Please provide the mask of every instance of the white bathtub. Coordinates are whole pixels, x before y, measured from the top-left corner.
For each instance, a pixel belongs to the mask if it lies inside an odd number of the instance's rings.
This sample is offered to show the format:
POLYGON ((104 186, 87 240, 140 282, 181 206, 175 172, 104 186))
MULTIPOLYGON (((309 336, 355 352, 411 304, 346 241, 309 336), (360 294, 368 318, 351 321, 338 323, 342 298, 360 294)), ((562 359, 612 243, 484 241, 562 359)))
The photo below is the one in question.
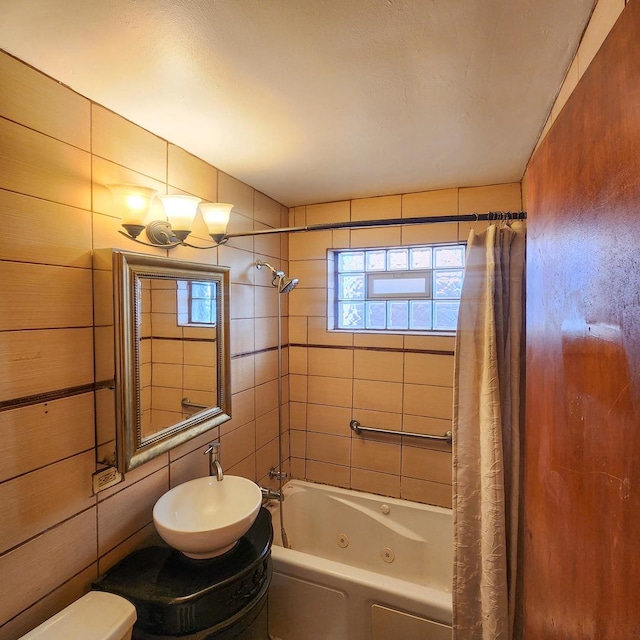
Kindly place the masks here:
POLYGON ((300 481, 292 480, 285 487, 284 518, 285 528, 291 549, 282 548, 277 502, 269 505, 273 520, 275 538, 272 550, 273 576, 269 594, 269 634, 275 640, 451 640, 452 525, 451 510, 300 481))

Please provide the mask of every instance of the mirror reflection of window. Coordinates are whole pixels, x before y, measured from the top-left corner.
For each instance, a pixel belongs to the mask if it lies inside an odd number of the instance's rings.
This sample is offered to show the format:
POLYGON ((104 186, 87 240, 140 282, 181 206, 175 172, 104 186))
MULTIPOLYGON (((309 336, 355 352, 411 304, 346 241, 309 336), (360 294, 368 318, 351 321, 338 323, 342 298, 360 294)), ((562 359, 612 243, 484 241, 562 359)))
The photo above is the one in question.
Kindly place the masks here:
POLYGON ((217 291, 215 282, 205 281, 178 281, 178 325, 183 326, 216 326, 217 312, 216 299, 217 291))

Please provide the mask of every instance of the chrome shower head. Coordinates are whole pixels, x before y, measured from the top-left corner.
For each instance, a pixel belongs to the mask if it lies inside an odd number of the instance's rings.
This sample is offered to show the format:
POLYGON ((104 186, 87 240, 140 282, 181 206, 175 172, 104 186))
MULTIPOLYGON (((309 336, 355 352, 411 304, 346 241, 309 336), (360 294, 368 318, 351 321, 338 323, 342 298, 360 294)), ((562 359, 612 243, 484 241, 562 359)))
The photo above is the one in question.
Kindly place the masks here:
POLYGON ((279 287, 279 293, 283 294, 287 294, 297 286, 299 281, 297 278, 282 278, 279 287))

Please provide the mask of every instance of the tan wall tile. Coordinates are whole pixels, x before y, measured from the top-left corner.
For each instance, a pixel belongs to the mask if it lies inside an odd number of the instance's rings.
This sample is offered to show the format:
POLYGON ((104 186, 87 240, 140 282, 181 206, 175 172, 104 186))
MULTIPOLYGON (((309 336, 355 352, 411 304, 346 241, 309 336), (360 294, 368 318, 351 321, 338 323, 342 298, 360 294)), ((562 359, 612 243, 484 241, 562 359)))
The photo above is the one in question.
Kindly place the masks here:
POLYGON ((354 334, 353 339, 354 346, 359 347, 387 348, 398 349, 402 349, 404 345, 404 336, 399 334, 386 334, 363 333, 361 334, 354 334))
POLYGON ((439 223, 437 224, 429 224, 407 225, 402 227, 401 241, 403 245, 413 245, 448 242, 456 242, 458 239, 458 223, 439 223))
POLYGON ((234 358, 231 359, 231 374, 232 392, 235 394, 239 392, 253 387, 255 383, 254 368, 254 355, 234 358))
POLYGON ((420 350, 429 351, 433 350, 438 351, 453 352, 455 348, 455 336, 444 336, 430 335, 418 336, 420 335, 410 336, 404 336, 404 345, 405 349, 420 350))
MULTIPOLYGON (((170 476, 170 487, 174 487, 190 480, 209 475, 210 471, 209 466, 209 456, 204 454, 202 450, 199 449, 186 455, 171 463, 169 472, 170 476)), ((213 441, 216 439, 209 436, 209 440, 213 441)))
POLYGON ((387 247, 401 244, 402 230, 401 226, 388 226, 378 228, 352 229, 350 237, 350 248, 366 248, 387 247))
POLYGON ((327 293, 326 289, 307 289, 301 288, 295 290, 290 294, 289 307, 289 315, 294 316, 305 316, 326 317, 327 311, 327 293))
POLYGON ((67 398, 0 412, 0 482, 93 448, 94 444, 93 424, 94 420, 93 393, 87 393, 67 398))
POLYGON ((398 195, 392 195, 379 197, 356 199, 351 201, 351 221, 372 220, 395 218, 400 218, 402 211, 402 196, 398 195))
MULTIPOLYGON (((358 420, 362 426, 366 426, 378 429, 402 430, 403 417, 401 413, 396 413, 381 411, 376 411, 360 408, 354 411, 354 419, 358 420)), ((399 441, 397 436, 387 436, 386 441, 396 445, 399 441)), ((380 441, 385 441, 385 436, 375 435, 374 437, 380 441)))
POLYGON ((352 350, 323 348, 308 348, 308 373, 312 376, 324 376, 338 378, 353 378, 354 358, 352 350))
POLYGON ((218 179, 218 202, 234 203, 234 211, 251 220, 254 218, 254 189, 248 185, 223 172, 219 172, 218 179))
POLYGON ((173 144, 168 144, 168 174, 167 178, 168 184, 187 193, 199 197, 208 202, 217 202, 218 184, 217 186, 218 173, 217 169, 173 144))
POLYGON ((222 433, 220 440, 221 446, 220 455, 220 459, 224 469, 229 469, 251 455, 255 453, 255 432, 256 434, 255 422, 250 422, 228 433, 222 433))
POLYGON ((352 388, 351 384, 345 384, 344 379, 314 376, 308 376, 308 400, 310 403, 336 406, 350 407, 352 403, 352 388))
POLYGON ((249 285, 254 285, 256 281, 256 276, 260 274, 256 268, 252 253, 245 250, 235 248, 227 245, 224 245, 219 248, 219 254, 220 264, 225 265, 230 267, 230 282, 249 285))
POLYGON ((384 473, 356 468, 352 468, 351 473, 351 488, 355 490, 364 491, 379 495, 392 497, 396 498, 400 498, 400 476, 384 473))
POLYGON ((308 340, 308 344, 315 345, 352 346, 354 341, 354 337, 353 333, 345 332, 328 331, 326 318, 316 317, 308 317, 307 322, 308 340))
POLYGON ((272 468, 277 468, 278 464, 278 444, 277 439, 272 439, 272 440, 256 449, 255 458, 256 476, 260 485, 264 485, 264 481, 267 480, 269 471, 272 468))
POLYGON ((308 431, 307 434, 307 459, 328 463, 347 466, 350 464, 350 438, 308 431))
POLYGON ((301 458, 305 458, 306 446, 306 431, 292 430, 290 433, 290 445, 291 449, 290 452, 292 457, 301 458))
POLYGON ((460 205, 460 214, 477 213, 487 213, 493 211, 519 211, 521 208, 521 188, 520 183, 510 183, 497 185, 478 187, 461 188, 459 191, 460 205))
POLYGON ((306 215, 307 225, 325 224, 337 222, 345 222, 350 220, 350 201, 337 202, 309 205, 306 206, 306 215))
MULTIPOLYGON (((277 316, 278 295, 280 295, 277 290, 269 284, 269 286, 254 286, 255 306, 255 318, 273 317, 277 316)), ((269 274, 269 281, 271 278, 269 274)))
POLYGON ((254 319, 230 319, 230 348, 231 356, 250 353, 255 349, 254 319))
POLYGON ((289 239, 289 261, 300 260, 326 259, 327 249, 332 247, 333 240, 332 231, 328 230, 292 234, 289 239))
POLYGON ((405 499, 447 508, 451 508, 452 504, 452 493, 451 486, 447 484, 432 482, 413 478, 403 477, 401 483, 401 497, 405 499))
POLYGON ((394 382, 403 382, 403 354, 399 352, 382 352, 371 350, 354 350, 354 378, 365 380, 372 380, 394 382))
POLYGON ((0 218, 3 222, 3 232, 0 236, 0 255, 6 260, 87 268, 91 268, 91 214, 86 211, 7 191, 0 191, 0 218))
POLYGON ((220 434, 225 434, 254 420, 255 418, 255 391, 253 387, 235 394, 232 397, 231 419, 220 426, 220 434))
POLYGON ((0 400, 7 400, 44 392, 73 387, 93 382, 93 331, 89 328, 84 329, 70 329, 0 332, 0 359, 4 364, 0 377, 0 400))
POLYGON ((0 520, 0 554, 13 547, 94 505, 95 499, 92 495, 91 475, 95 469, 95 454, 93 449, 0 484, 0 502, 3 506, 3 516, 0 520))
MULTIPOLYGON (((278 410, 276 408, 256 418, 256 447, 261 448, 274 439, 278 437, 278 410)), ((283 430, 286 425, 283 424, 283 430)))
POLYGON ((93 564, 57 588, 30 607, 0 627, 0 640, 14 640, 24 635, 56 614, 70 604, 84 595, 89 589, 91 584, 98 576, 97 564, 93 564))
POLYGON ((96 155, 163 182, 167 179, 166 173, 167 163, 167 142, 120 116, 96 104, 92 104, 92 151, 96 155))
POLYGON ((307 420, 307 404, 299 402, 289 402, 290 417, 289 415, 291 429, 302 429, 306 430, 307 420))
POLYGON ((404 396, 403 411, 408 414, 450 419, 452 416, 453 392, 452 388, 422 385, 408 384, 404 384, 404 396))
POLYGON ((402 217, 429 217, 447 215, 454 215, 458 213, 458 189, 454 188, 450 189, 440 190, 406 194, 402 196, 402 217))
POLYGON ((152 510, 155 503, 169 488, 169 478, 168 465, 105 500, 101 500, 98 504, 98 535, 99 555, 103 555, 150 523, 152 519, 152 510), (127 505, 136 505, 135 509, 127 508, 127 505))
POLYGON ((308 430, 327 434, 331 434, 345 436, 349 434, 349 423, 351 416, 351 407, 334 406, 322 404, 307 404, 306 424, 308 430))
POLYGON ((404 373, 404 381, 410 383, 441 386, 453 386, 453 374, 454 360, 453 356, 443 355, 411 353, 405 354, 404 373))
POLYGON ((3 144, 0 154, 0 188, 83 209, 89 209, 91 204, 91 191, 90 184, 91 168, 90 155, 86 152, 22 126, 6 120, 0 120, 0 134, 3 144))
POLYGON ((90 147, 90 102, 67 87, 0 51, 0 116, 1 116, 62 141, 88 151, 90 147))
POLYGON ((393 412, 398 413, 402 413, 402 384, 398 383, 362 380, 354 379, 353 404, 354 408, 393 412))
MULTIPOLYGON (((436 418, 425 416, 421 416, 405 414, 403 418, 402 430, 411 433, 421 433, 435 435, 443 435, 447 432, 452 430, 452 419, 436 418)), ((428 446, 432 448, 437 448, 445 451, 450 450, 450 445, 446 443, 439 444, 435 441, 431 442, 425 441, 423 446, 428 446)))
MULTIPOLYGON (((277 324, 277 318, 271 317, 269 318, 260 318, 255 320, 255 350, 259 351, 276 347, 278 343, 277 324)), ((282 322, 282 341, 284 345, 287 341, 286 322, 282 322)))
POLYGON ((402 475, 414 478, 451 485, 452 477, 451 454, 446 452, 433 451, 429 449, 413 447, 405 445, 402 452, 402 475))
POLYGON ((5 305, 0 320, 0 330, 33 329, 92 326, 93 318, 92 281, 91 270, 0 261, 0 299, 13 301, 11 305, 5 305))
POLYGON ((350 487, 350 467, 338 465, 307 459, 305 465, 305 469, 306 479, 313 482, 346 488, 350 487))
POLYGON ((273 380, 255 387, 255 397, 256 415, 257 417, 265 414, 278 406, 277 380, 273 380))
POLYGON ((254 200, 254 219, 272 228, 279 228, 283 226, 281 220, 281 206, 278 202, 258 191, 255 191, 254 200))
POLYGON ((256 480, 256 454, 253 453, 231 467, 225 472, 247 478, 255 482, 256 480))
POLYGON ((289 268, 291 277, 295 277, 299 279, 299 283, 297 289, 318 288, 327 288, 327 264, 326 260, 317 260, 297 260, 289 262, 289 268))
POLYGON ((362 439, 358 437, 354 437, 351 441, 352 453, 351 463, 353 467, 390 474, 400 475, 401 463, 401 445, 362 439))
MULTIPOLYGON (((254 237, 254 250, 256 258, 267 262, 272 261, 286 260, 286 256, 283 255, 282 248, 282 240, 279 234, 263 234, 254 237)), ((255 222, 256 229, 268 228, 263 223, 255 222)))
POLYGON ((80 572, 96 562, 96 521, 95 508, 91 508, 51 529, 0 557, 0 574, 4 577, 0 584, 0 620, 8 620, 80 572))

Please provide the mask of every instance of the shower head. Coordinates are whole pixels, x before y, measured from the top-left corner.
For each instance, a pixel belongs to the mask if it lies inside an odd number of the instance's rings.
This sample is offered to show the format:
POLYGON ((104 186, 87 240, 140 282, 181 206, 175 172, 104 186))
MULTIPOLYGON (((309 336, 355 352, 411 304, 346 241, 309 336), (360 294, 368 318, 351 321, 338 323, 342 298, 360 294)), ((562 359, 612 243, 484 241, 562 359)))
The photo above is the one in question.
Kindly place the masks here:
POLYGON ((298 278, 282 278, 279 285, 279 293, 286 294, 293 290, 297 286, 299 281, 298 278))
POLYGON ((263 267, 267 267, 271 272, 273 276, 272 281, 272 285, 278 288, 278 293, 288 293, 296 287, 299 282, 297 278, 287 278, 284 271, 280 270, 277 270, 268 263, 258 260, 256 263, 256 267, 259 271, 263 267))

